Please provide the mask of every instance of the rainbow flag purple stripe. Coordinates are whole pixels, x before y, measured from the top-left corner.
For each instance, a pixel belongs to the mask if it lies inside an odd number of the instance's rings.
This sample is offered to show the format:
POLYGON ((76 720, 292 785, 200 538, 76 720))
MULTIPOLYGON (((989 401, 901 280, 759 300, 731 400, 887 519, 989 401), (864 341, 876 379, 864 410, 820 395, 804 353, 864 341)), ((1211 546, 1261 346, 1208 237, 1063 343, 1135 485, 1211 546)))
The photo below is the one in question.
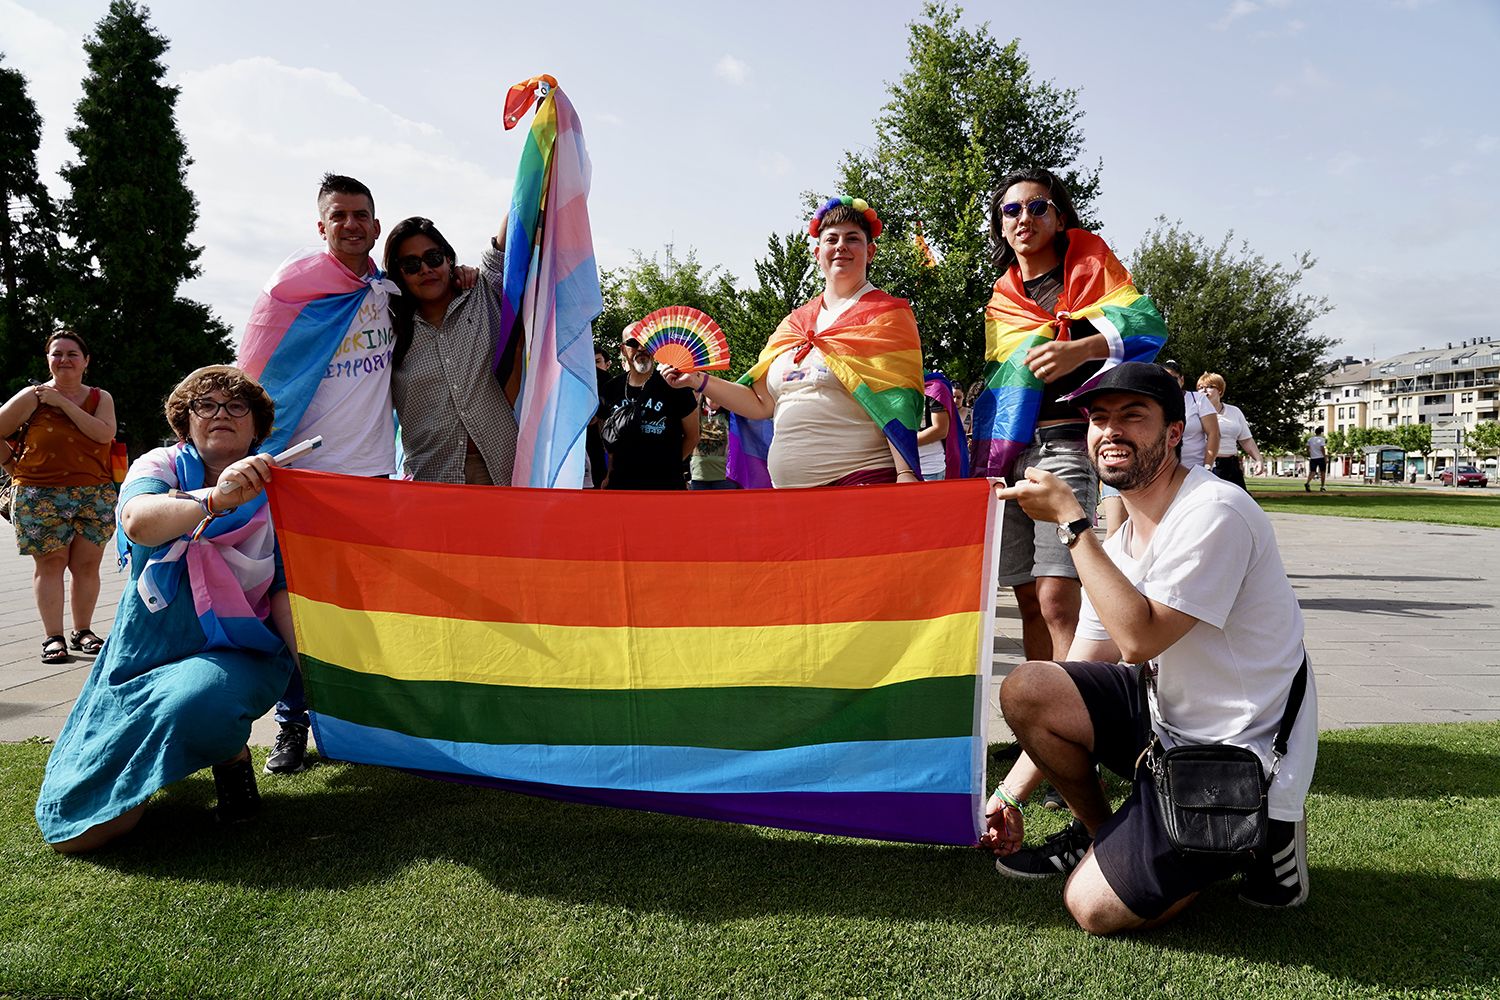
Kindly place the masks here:
POLYGON ((517 402, 518 438, 512 483, 518 486, 579 488, 583 484, 586 428, 597 408, 597 390, 590 323, 603 309, 587 206, 591 168, 581 128, 574 107, 559 87, 542 84, 544 92, 523 148, 506 229, 506 267, 496 365, 507 355, 518 329, 524 335, 521 395, 517 402))

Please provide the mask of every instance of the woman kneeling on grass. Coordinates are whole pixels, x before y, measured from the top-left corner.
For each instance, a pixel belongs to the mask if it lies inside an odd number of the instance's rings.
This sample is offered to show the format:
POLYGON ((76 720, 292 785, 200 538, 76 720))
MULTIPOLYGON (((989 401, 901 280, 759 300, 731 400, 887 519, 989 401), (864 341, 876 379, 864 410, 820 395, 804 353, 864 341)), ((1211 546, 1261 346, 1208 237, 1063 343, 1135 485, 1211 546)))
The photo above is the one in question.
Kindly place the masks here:
POLYGON ((60 853, 91 851, 134 828, 153 792, 212 764, 221 822, 247 821, 260 806, 247 741, 252 722, 271 708, 285 688, 293 666, 291 617, 264 490, 273 466, 269 455, 252 453, 271 428, 275 405, 265 391, 238 368, 212 365, 189 374, 168 396, 165 414, 180 443, 145 454, 133 464, 119 495, 120 554, 130 562, 131 584, 121 597, 112 631, 51 753, 34 815, 46 840, 60 853))

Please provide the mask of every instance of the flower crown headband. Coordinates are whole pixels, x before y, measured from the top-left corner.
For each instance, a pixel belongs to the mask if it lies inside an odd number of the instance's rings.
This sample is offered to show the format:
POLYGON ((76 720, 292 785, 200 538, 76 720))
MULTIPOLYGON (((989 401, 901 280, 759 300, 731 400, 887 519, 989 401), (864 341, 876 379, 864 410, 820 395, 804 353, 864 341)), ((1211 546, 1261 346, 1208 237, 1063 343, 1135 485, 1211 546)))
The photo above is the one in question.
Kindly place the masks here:
POLYGON ((882 222, 875 211, 864 199, 841 196, 831 198, 815 213, 808 226, 809 236, 816 238, 819 234, 822 221, 826 213, 838 206, 847 206, 864 216, 869 225, 872 240, 878 238, 883 228, 882 222))

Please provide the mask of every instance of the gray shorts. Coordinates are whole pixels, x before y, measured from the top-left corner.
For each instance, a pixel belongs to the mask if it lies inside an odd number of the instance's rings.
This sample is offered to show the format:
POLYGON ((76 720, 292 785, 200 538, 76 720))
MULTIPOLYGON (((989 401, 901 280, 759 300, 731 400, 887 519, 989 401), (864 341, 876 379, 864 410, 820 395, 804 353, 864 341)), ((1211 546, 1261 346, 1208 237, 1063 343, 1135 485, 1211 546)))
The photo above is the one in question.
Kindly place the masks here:
MULTIPOLYGON (((1007 502, 1004 507, 998 582, 1001 586, 1019 586, 1042 576, 1078 578, 1070 553, 1058 540, 1055 523, 1034 523, 1016 502, 1007 502)), ((1068 483, 1090 522, 1094 519, 1098 496, 1098 478, 1087 453, 1086 428, 1083 424, 1039 428, 1031 446, 1018 458, 1007 483, 1019 482, 1028 467, 1036 467, 1052 473, 1068 483)))

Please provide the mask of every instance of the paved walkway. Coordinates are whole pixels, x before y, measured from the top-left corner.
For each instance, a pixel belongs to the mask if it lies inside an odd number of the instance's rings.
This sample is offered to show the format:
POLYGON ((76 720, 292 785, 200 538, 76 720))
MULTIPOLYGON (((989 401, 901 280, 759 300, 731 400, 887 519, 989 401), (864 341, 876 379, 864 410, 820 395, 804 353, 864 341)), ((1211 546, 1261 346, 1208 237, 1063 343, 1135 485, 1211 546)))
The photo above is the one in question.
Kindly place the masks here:
MULTIPOLYGON (((1286 566, 1305 613, 1307 641, 1317 676, 1321 727, 1341 728, 1384 723, 1500 720, 1500 634, 1495 611, 1500 595, 1500 530, 1282 514, 1271 515, 1286 566)), ((93 660, 79 655, 71 664, 48 666, 39 662, 41 635, 30 587, 31 559, 17 556, 10 524, 0 521, 0 742, 37 736, 55 738, 93 660)), ((994 675, 1002 676, 1021 659, 1018 614, 1007 590, 997 611, 994 675)), ((114 571, 108 554, 95 630, 106 635, 125 577, 114 571)), ((252 742, 269 746, 276 729, 268 715, 254 725, 252 742)), ((1002 740, 1008 733, 992 705, 993 737, 1002 740)))

